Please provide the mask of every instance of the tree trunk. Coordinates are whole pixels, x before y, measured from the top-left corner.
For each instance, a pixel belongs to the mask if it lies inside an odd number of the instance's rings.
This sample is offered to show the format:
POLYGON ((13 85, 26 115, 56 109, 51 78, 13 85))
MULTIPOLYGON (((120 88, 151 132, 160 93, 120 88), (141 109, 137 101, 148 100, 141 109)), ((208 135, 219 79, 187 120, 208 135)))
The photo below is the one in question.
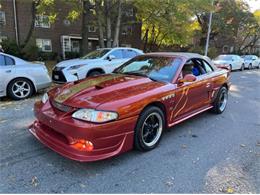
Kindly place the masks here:
POLYGON ((113 47, 118 47, 119 45, 119 40, 120 26, 121 22, 122 8, 122 1, 120 0, 118 0, 118 12, 116 24, 115 35, 114 33, 113 47))
POLYGON ((111 7, 110 2, 112 0, 105 0, 105 4, 106 18, 106 25, 107 45, 108 48, 111 48, 112 44, 111 46, 111 9, 110 11, 111 7))
POLYGON ((105 47, 104 40, 103 24, 102 21, 103 17, 102 12, 101 2, 102 1, 98 0, 96 2, 96 7, 97 19, 98 23, 99 37, 99 44, 100 48, 104 48, 105 47))
POLYGON ((23 44, 23 48, 25 48, 28 44, 31 38, 34 31, 35 24, 36 14, 36 8, 39 4, 39 1, 37 0, 33 1, 32 2, 32 20, 30 26, 30 28, 27 34, 23 44))
POLYGON ((147 47, 148 39, 149 28, 147 28, 145 32, 145 34, 143 38, 144 43, 143 50, 145 53, 147 51, 147 47))
POLYGON ((86 0, 84 0, 83 3, 83 8, 82 25, 82 33, 81 50, 81 55, 83 55, 87 54, 89 50, 88 47, 88 20, 89 16, 88 18, 89 10, 89 2, 86 0))

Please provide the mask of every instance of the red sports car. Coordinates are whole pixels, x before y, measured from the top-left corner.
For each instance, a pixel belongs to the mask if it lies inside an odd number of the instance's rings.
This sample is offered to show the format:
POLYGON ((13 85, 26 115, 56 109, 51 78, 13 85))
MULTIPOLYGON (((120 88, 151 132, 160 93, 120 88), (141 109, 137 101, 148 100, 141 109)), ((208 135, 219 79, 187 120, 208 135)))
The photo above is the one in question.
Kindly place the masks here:
POLYGON ((35 103, 34 111, 37 119, 30 127, 30 132, 41 142, 58 153, 73 160, 82 161, 94 161, 108 158, 130 150, 134 147, 139 150, 146 151, 153 149, 157 146, 164 130, 193 116, 207 110, 211 110, 218 114, 222 113, 226 107, 228 96, 228 90, 230 85, 229 78, 229 71, 222 69, 217 69, 209 60, 198 54, 184 53, 152 53, 136 57, 118 68, 111 74, 96 76, 87 79, 66 84, 53 89, 44 95, 41 101, 35 103))

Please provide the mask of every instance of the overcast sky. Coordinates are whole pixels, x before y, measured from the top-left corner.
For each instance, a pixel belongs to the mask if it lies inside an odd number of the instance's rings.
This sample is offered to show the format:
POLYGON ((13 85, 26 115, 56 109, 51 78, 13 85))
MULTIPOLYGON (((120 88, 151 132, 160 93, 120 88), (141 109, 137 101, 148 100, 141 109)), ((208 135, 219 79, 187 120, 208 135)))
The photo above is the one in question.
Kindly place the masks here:
POLYGON ((260 9, 260 0, 246 0, 248 3, 250 7, 252 12, 253 12, 258 9, 260 9))

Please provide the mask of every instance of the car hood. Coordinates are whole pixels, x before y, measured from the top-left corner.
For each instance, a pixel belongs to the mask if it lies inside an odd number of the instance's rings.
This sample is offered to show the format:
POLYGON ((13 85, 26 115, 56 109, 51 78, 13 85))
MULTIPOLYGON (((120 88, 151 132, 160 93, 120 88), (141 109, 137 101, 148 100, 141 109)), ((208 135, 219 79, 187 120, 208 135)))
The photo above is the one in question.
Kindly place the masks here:
POLYGON ((230 63, 230 61, 222 60, 214 60, 213 62, 216 64, 225 64, 230 63))
POLYGON ((106 75, 98 76, 79 81, 73 83, 69 83, 61 87, 54 90, 51 95, 52 100, 61 104, 77 108, 90 108, 94 109, 103 103, 119 101, 130 97, 140 95, 163 86, 167 84, 150 80, 149 78, 136 76, 131 76, 119 74, 108 74, 106 75))
POLYGON ((100 58, 98 59, 82 59, 78 58, 76 59, 66 60, 61 62, 56 65, 56 67, 70 67, 74 65, 83 65, 81 64, 87 65, 85 64, 92 62, 90 63, 96 62, 101 60, 100 58))

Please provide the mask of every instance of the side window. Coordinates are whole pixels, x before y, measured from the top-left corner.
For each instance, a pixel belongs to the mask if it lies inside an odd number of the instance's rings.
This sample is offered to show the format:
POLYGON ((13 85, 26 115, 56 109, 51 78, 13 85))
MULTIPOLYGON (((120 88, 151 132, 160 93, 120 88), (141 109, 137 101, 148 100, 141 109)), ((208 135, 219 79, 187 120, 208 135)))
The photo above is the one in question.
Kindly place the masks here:
POLYGON ((5 62, 4 57, 3 55, 0 55, 0 66, 5 66, 5 62))
POLYGON ((11 57, 5 56, 5 64, 8 65, 15 65, 15 62, 11 57))
POLYGON ((212 72, 213 72, 213 68, 204 60, 201 60, 205 70, 207 73, 212 72))
POLYGON ((123 50, 123 58, 129 58, 129 59, 133 58, 137 56, 137 53, 134 51, 129 49, 127 50, 123 50))
POLYGON ((115 56, 116 59, 122 59, 123 57, 122 50, 116 50, 114 51, 109 54, 115 56))

